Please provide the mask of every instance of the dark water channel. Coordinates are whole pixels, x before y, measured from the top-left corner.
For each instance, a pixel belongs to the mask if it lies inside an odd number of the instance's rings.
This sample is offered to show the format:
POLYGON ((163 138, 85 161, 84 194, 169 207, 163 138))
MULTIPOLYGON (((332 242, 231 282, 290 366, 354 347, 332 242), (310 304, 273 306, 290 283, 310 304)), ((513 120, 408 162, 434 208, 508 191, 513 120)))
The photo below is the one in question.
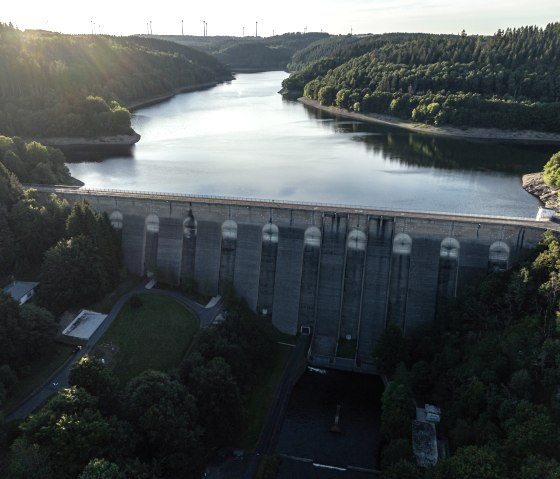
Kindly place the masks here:
POLYGON ((360 472, 361 469, 377 469, 377 455, 380 421, 380 399, 383 387, 380 377, 328 370, 325 374, 307 371, 296 385, 291 395, 285 419, 281 431, 276 453, 295 458, 283 460, 279 477, 288 479, 303 478, 328 478, 332 477, 355 478, 373 477, 371 474, 360 472), (334 422, 338 404, 340 407, 340 432, 332 432, 330 429, 334 422))
MULTIPOLYGON (((164 103, 139 110, 133 117, 133 127, 143 137, 128 154, 118 153, 102 162, 69 163, 72 175, 84 181, 87 187, 256 198, 369 206, 390 209, 436 211, 511 216, 534 217, 539 203, 521 188, 521 174, 540 170, 555 148, 532 146, 508 145, 431 137, 392 128, 341 119, 307 108, 296 102, 283 100, 277 93, 286 72, 267 72, 255 74, 239 74, 236 80, 207 90, 179 95, 164 103)), ((71 154, 70 159, 79 160, 80 156, 71 154)))

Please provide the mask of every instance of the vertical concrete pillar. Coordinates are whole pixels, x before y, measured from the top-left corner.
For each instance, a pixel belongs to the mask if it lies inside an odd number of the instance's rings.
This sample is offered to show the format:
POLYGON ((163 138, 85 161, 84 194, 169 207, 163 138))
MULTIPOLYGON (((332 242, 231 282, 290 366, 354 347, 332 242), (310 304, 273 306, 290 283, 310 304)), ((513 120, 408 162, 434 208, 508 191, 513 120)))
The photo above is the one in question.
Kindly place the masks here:
POLYGON ((393 218, 369 218, 369 225, 362 302, 362 311, 360 320, 358 342, 358 353, 357 358, 363 363, 373 363, 373 353, 375 345, 386 324, 387 300, 389 285, 389 278, 393 243, 394 223, 393 218))
POLYGON ((237 223, 231 220, 226 220, 222 225, 221 255, 220 260, 219 285, 219 290, 222 294, 226 288, 233 287, 234 280, 235 260, 237 244, 237 234, 238 228, 237 223))
POLYGON ((158 278, 169 284, 175 285, 179 284, 181 269, 181 259, 183 243, 183 232, 182 221, 179 219, 162 217, 160 220, 159 229, 157 255, 157 268, 158 278))
POLYGON ((124 262, 128 271, 139 276, 144 276, 144 258, 145 240, 146 236, 145 231, 145 220, 144 216, 126 214, 123 218, 122 245, 123 256, 124 262))
POLYGON ((356 340, 358 335, 358 329, 361 301, 364 266, 364 262, 367 246, 367 237, 364 231, 353 229, 348 235, 346 245, 346 255, 341 316, 340 337, 356 340))
POLYGON ((321 243, 321 230, 315 226, 308 227, 304 233, 303 246, 303 254, 301 272, 301 278, 299 308, 299 318, 298 327, 307 327, 312 328, 314 324, 316 304, 316 296, 318 281, 319 263, 321 243))
POLYGON ((111 224, 117 235, 120 244, 122 245, 123 218, 123 214, 117 210, 113 210, 109 215, 109 220, 111 224))
POLYGON ((154 214, 150 214, 146 217, 145 224, 145 245, 144 266, 145 274, 150 277, 156 275, 157 271, 157 258, 160 224, 158 216, 154 214))
POLYGON ((188 287, 194 284, 195 272, 196 245, 197 237, 197 223, 190 209, 188 216, 183 222, 183 237, 182 248, 181 271, 181 282, 188 287))
POLYGON ((279 235, 279 228, 275 225, 271 223, 267 223, 262 229, 261 258, 259 280, 259 290, 257 306, 257 312, 264 314, 272 314, 274 291, 279 235))
POLYGON ((389 289, 389 296, 387 312, 387 319, 397 325, 404 331, 407 302, 412 246, 412 239, 408 234, 400 233, 394 237, 393 243, 389 289))
POLYGON ((262 229, 260 226, 240 223, 238 227, 237 248, 235 260, 234 288, 237 294, 246 300, 248 305, 251 310, 256 311, 259 287, 259 279, 262 236, 262 229))
POLYGON ((459 268, 460 244, 455 238, 448 237, 441 242, 438 275, 438 287, 437 302, 438 308, 444 305, 447 300, 456 296, 457 290, 457 280, 459 268))
POLYGON ((195 266, 195 278, 202 292, 213 295, 218 293, 219 274, 221 250, 221 223, 214 221, 206 221, 198 220, 195 266))
POLYGON ((303 246, 304 239, 303 230, 299 228, 284 227, 280 226, 279 231, 279 236, 273 304, 272 322, 282 332, 293 335, 298 332, 298 314, 299 310, 301 278, 302 274, 303 246))
POLYGON ((333 358, 335 356, 339 331, 340 312, 341 304, 347 229, 348 219, 346 215, 332 214, 325 214, 323 221, 322 244, 321 249, 316 317, 314 331, 312 349, 312 355, 319 357, 333 358))

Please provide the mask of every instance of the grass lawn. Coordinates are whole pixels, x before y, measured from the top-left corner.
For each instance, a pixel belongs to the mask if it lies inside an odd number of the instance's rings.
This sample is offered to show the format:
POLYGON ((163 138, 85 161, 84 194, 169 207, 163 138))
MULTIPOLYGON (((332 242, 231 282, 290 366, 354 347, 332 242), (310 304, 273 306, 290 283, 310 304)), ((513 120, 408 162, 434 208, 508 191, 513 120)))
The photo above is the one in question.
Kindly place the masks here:
POLYGON ((116 375, 123 384, 140 373, 147 369, 153 369, 167 371, 179 365, 190 345, 199 327, 199 322, 195 315, 179 303, 171 298, 155 295, 140 295, 143 305, 137 309, 132 309, 129 303, 124 306, 109 329, 101 339, 94 351, 95 355, 103 357, 112 368, 116 375))
POLYGON ((342 358, 350 359, 354 359, 356 355, 357 345, 357 340, 348 340, 343 338, 339 338, 337 351, 336 356, 342 358))
POLYGON ((5 405, 5 412, 8 413, 17 408, 25 398, 41 386, 43 386, 59 367, 63 365, 65 362, 73 353, 74 346, 70 345, 55 343, 51 352, 40 360, 29 366, 27 373, 18 383, 14 388, 10 396, 5 405))
POLYGON ((252 388, 246 402, 245 406, 243 423, 245 427, 241 440, 241 447, 248 450, 253 449, 257 442, 262 429, 267 419, 273 396, 280 381, 293 348, 286 345, 274 344, 274 357, 271 369, 264 378, 262 383, 257 385, 252 388))

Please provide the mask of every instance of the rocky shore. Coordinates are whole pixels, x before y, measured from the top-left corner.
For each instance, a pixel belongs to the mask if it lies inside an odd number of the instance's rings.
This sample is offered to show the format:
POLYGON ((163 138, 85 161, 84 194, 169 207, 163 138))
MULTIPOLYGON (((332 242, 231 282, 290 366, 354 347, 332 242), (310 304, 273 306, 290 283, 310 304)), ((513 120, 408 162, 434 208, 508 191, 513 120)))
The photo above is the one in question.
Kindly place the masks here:
POLYGON ((542 172, 538 173, 525 174, 522 178, 522 184, 524 189, 529 193, 535 196, 544 204, 546 208, 554 209, 559 212, 559 196, 560 188, 554 188, 547 185, 544 181, 542 172))
POLYGON ((36 138, 35 140, 43 144, 48 146, 64 148, 65 147, 86 147, 109 146, 124 147, 133 145, 139 141, 141 137, 138 133, 135 132, 129 135, 119 135, 105 136, 93 138, 77 137, 62 137, 36 138))
POLYGON ((412 131, 416 133, 440 136, 493 141, 502 141, 532 144, 560 144, 560 134, 526 130, 508 130, 485 128, 474 128, 438 127, 421 123, 415 123, 407 121, 394 117, 388 115, 359 113, 336 107, 323 105, 318 101, 303 97, 299 97, 298 101, 303 104, 313 108, 328 112, 334 115, 366 122, 382 124, 412 131))

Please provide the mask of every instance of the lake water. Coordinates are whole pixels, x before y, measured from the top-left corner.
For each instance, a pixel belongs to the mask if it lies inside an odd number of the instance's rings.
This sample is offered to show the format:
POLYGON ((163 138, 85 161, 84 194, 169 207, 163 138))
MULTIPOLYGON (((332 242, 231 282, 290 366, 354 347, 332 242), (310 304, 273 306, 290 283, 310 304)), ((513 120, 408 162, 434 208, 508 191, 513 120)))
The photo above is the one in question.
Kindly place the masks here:
POLYGON ((308 108, 296 102, 284 100, 277 92, 287 74, 282 71, 239 75, 236 80, 207 90, 179 95, 166 102, 139 110, 133 115, 132 126, 143 137, 132 149, 130 155, 107 159, 101 162, 68 163, 71 173, 90 187, 159 192, 182 193, 369 206, 379 208, 532 217, 537 213, 538 201, 521 188, 521 174, 540 170, 555 149, 547 147, 508 145, 430 137, 392 128, 335 118, 308 108))

